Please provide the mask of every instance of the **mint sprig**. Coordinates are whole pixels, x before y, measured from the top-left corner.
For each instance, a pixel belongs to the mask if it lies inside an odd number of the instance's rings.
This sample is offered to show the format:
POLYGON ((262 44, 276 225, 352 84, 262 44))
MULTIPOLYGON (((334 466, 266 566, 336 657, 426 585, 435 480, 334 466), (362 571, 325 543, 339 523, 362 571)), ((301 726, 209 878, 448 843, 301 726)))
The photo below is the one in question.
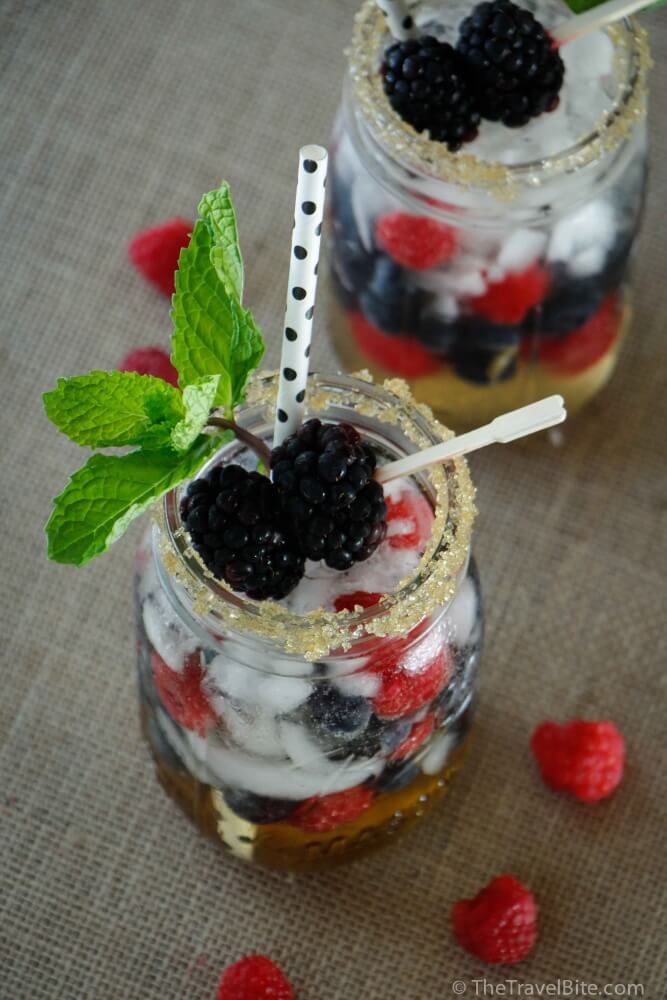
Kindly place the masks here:
POLYGON ((141 450, 121 456, 94 454, 84 466, 73 475, 64 491, 54 502, 54 509, 46 526, 49 557, 54 561, 81 565, 103 552, 124 533, 130 522, 142 513, 161 495, 195 473, 223 442, 234 437, 228 430, 224 435, 202 436, 194 447, 181 456, 168 449, 149 452, 141 450))
POLYGON ((105 550, 122 535, 130 523, 164 493, 195 474, 217 449, 233 437, 233 433, 219 427, 232 421, 234 408, 243 401, 248 377, 264 355, 264 340, 250 312, 242 307, 243 269, 235 215, 227 182, 203 197, 189 247, 181 252, 173 302, 172 359, 179 373, 179 389, 151 376, 125 372, 95 372, 58 381, 55 388, 43 396, 47 417, 75 443, 94 448, 136 447, 125 455, 92 455, 57 498, 46 528, 49 557, 55 561, 81 565, 105 550), (211 418, 211 412, 220 407, 224 416, 211 418))
POLYGON ((178 390, 161 379, 129 372, 114 372, 94 371, 86 375, 59 379, 55 389, 44 394, 43 399, 47 416, 61 431, 77 444, 97 448, 136 445, 148 448, 168 445, 172 431, 185 416, 182 395, 178 390))
POLYGON ((243 399, 249 374, 260 362, 264 352, 264 341, 250 311, 243 308, 238 292, 242 287, 240 251, 233 252, 229 241, 231 232, 235 233, 235 219, 223 225, 228 198, 228 189, 225 185, 219 190, 203 197, 198 211, 205 216, 196 223, 189 246, 181 251, 173 300, 172 317, 174 324, 172 360, 179 372, 179 384, 184 385, 204 376, 217 374, 221 376, 215 403, 229 415, 243 399))

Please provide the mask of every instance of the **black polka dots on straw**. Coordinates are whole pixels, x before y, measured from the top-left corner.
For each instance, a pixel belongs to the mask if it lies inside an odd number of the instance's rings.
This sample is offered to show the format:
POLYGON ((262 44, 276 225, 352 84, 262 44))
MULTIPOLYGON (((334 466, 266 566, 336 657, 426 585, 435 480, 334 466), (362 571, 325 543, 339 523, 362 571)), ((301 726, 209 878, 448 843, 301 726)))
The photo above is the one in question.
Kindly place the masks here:
POLYGON ((299 164, 288 288, 274 433, 274 447, 291 434, 302 423, 306 392, 321 236, 327 163, 327 152, 323 147, 311 145, 300 149, 299 164))

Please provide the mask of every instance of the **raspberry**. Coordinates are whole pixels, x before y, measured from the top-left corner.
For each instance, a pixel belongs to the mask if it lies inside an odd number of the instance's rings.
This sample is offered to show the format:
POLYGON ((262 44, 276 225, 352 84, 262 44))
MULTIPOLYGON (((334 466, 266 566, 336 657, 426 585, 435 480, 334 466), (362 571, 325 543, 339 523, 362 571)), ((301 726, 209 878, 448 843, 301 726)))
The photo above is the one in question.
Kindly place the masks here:
POLYGON ((538 726, 531 737, 531 749, 538 763, 544 782, 553 789, 569 792, 582 801, 593 802, 608 796, 619 784, 623 775, 625 751, 624 738, 615 725, 608 721, 593 721, 575 720, 562 725, 547 721, 538 726))
POLYGON ((374 797, 372 790, 363 784, 346 790, 321 797, 314 797, 303 801, 289 818, 289 823, 307 832, 317 833, 330 831, 343 824, 351 822, 363 813, 372 805, 374 797))
POLYGON ((202 689, 201 685, 204 675, 201 665, 199 652, 187 657, 182 671, 173 671, 154 650, 151 655, 152 671, 155 685, 160 699, 171 718, 186 729, 196 732, 201 736, 205 736, 210 723, 215 719, 215 715, 202 689))
POLYGON ((475 313, 496 324, 511 325, 521 323, 532 308, 542 301, 547 291, 549 283, 548 273, 538 265, 533 265, 521 272, 511 272, 499 281, 490 283, 482 295, 468 299, 468 303, 475 313))
POLYGON ((294 996, 292 986, 279 966, 266 956, 250 955, 229 966, 223 973, 218 989, 217 1000, 293 1000, 294 996))
POLYGON ((472 899, 464 899, 455 903, 450 912, 454 936, 462 947, 476 957, 489 964, 514 963, 524 958, 533 948, 537 934, 537 906, 532 893, 513 876, 506 874, 495 878, 472 899))
POLYGON ((428 270, 449 259, 454 253, 457 247, 457 240, 455 232, 451 227, 430 218, 395 212, 378 217, 375 230, 376 240, 379 246, 397 263, 407 268, 418 270, 428 270))
POLYGON ((223 467, 216 466, 203 477, 192 481, 181 503, 181 515, 195 548, 208 568, 219 578, 224 579, 234 590, 242 592, 255 600, 279 599, 285 596, 297 585, 303 574, 304 560, 295 543, 284 529, 278 491, 268 478, 256 472, 249 472, 236 464, 223 467))
POLYGON ((393 649, 400 654, 397 659, 389 658, 382 654, 371 662, 369 669, 381 675, 381 688, 372 700, 375 712, 381 718, 388 719, 411 715, 427 704, 440 692, 452 670, 439 633, 435 633, 417 642, 409 651, 393 649))
POLYGON ((460 25, 457 50, 469 66, 480 113, 486 120, 499 121, 509 127, 522 127, 532 118, 557 107, 564 76, 564 65, 547 32, 531 13, 508 0, 479 3, 460 25))
POLYGON ((619 334, 620 322, 619 297, 617 293, 612 293, 604 301, 596 313, 583 325, 569 334, 559 337, 544 337, 540 339, 538 350, 539 359, 555 371, 564 374, 577 374, 597 363, 613 346, 619 334))
POLYGON ((340 595, 334 599, 334 606, 336 613, 345 610, 354 612, 356 606, 360 606, 364 608, 369 608, 378 604, 384 594, 369 592, 358 591, 356 592, 340 595))
POLYGON ((386 499, 388 511, 387 517, 388 543, 393 548, 404 549, 424 549, 431 536, 432 526, 434 515, 431 506, 422 494, 413 492, 402 492, 396 500, 389 496, 386 499))
POLYGON ((441 365, 435 356, 423 346, 415 336, 391 336, 384 333, 367 321, 359 312, 347 314, 351 332, 357 344, 364 355, 390 373, 409 378, 431 374, 440 369, 441 365))
POLYGON ((431 714, 422 720, 413 724, 408 735, 390 755, 388 759, 393 760, 400 760, 415 752, 433 732, 435 721, 435 717, 431 714))
POLYGON ((394 110, 418 132, 428 131, 431 139, 445 143, 450 152, 456 152, 464 143, 472 141, 477 135, 480 116, 466 65, 452 46, 431 36, 394 43, 386 50, 382 73, 384 90, 394 110))
POLYGON ((171 296, 175 291, 174 274, 178 267, 180 250, 188 245, 193 226, 190 222, 178 217, 168 220, 156 226, 138 233, 130 240, 128 251, 131 262, 143 277, 166 295, 171 296))
POLYGON ((271 452, 271 465, 275 487, 279 495, 280 505, 293 536, 303 555, 313 560, 324 560, 331 568, 343 570, 371 556, 386 534, 386 509, 382 488, 373 478, 376 461, 372 448, 363 442, 355 429, 349 424, 325 424, 315 418, 308 421, 271 452))
POLYGON ((156 347, 137 348, 124 356, 118 367, 118 371, 127 371, 145 375, 150 375, 160 378, 176 387, 178 383, 178 372, 171 362, 169 355, 162 348, 156 347))

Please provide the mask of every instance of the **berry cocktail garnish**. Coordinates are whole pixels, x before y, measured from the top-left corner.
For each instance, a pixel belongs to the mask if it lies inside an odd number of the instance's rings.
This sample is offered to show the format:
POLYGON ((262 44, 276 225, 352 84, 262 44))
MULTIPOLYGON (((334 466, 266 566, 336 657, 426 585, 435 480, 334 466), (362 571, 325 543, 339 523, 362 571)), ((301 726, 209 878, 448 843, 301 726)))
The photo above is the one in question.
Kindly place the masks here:
POLYGON ((216 466, 202 478, 194 479, 181 502, 181 515, 195 548, 204 562, 216 577, 223 579, 234 589, 258 600, 283 598, 297 585, 303 574, 304 558, 300 552, 294 535, 284 531, 277 488, 267 477, 255 472, 249 472, 236 464, 223 467, 216 466))
POLYGON ((387 508, 381 486, 373 480, 376 458, 372 448, 361 440, 359 433, 349 424, 328 424, 312 418, 271 452, 271 466, 273 478, 291 535, 297 540, 302 554, 313 560, 324 560, 331 568, 344 570, 369 557, 385 537, 387 508))
POLYGON ((460 25, 457 50, 468 66, 474 85, 480 114, 486 119, 500 122, 509 127, 522 127, 531 119, 557 108, 564 77, 564 64, 548 33, 532 13, 509 0, 479 3, 460 25))
POLYGON ((429 131, 431 139, 444 143, 452 153, 477 137, 480 116, 476 98, 465 62, 452 46, 431 36, 418 38, 396 43, 387 49, 382 69, 384 89, 392 106, 402 118, 420 132, 429 131))

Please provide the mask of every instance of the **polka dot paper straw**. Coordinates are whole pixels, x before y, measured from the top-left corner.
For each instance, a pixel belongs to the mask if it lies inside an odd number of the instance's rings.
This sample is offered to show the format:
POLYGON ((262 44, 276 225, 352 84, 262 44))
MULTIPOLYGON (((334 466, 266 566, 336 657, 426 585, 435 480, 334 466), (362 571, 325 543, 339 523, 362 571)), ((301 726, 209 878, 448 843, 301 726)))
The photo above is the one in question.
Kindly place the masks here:
POLYGON ((328 155, 323 146, 309 145, 301 148, 300 153, 288 287, 273 445, 277 445, 296 430, 302 421, 308 371, 320 249, 328 155))
POLYGON ((416 34, 414 20, 410 13, 404 0, 376 0, 379 7, 386 16, 390 32, 395 39, 402 41, 415 37, 416 34))

